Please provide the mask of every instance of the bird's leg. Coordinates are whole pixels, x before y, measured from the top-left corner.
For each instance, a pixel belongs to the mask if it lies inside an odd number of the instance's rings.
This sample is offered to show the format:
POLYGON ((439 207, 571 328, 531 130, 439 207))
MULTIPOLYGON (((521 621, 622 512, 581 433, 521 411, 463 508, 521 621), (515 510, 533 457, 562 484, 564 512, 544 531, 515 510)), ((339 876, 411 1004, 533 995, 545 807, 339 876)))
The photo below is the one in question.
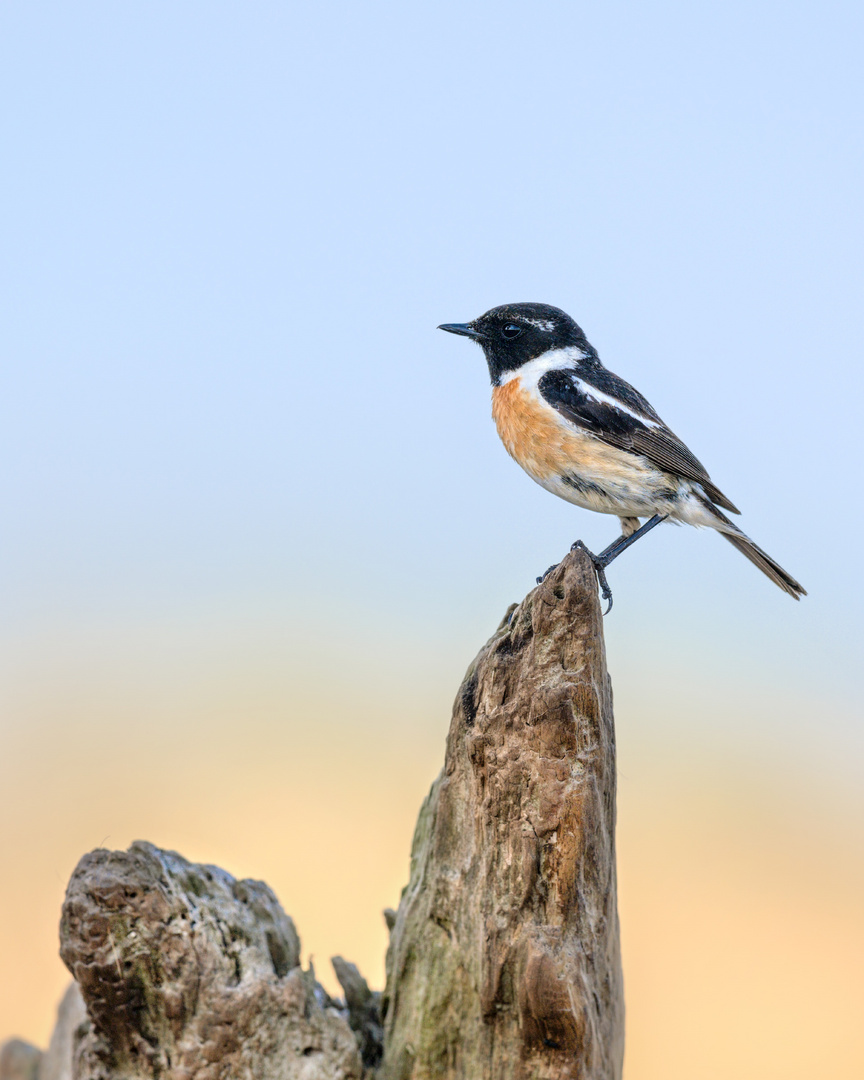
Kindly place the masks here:
POLYGON ((663 521, 669 515, 655 515, 643 525, 628 535, 622 536, 597 555, 591 552, 580 539, 572 545, 571 550, 579 549, 585 552, 591 560, 594 566, 603 599, 609 602, 604 615, 610 611, 612 606, 612 593, 605 575, 605 568, 625 550, 641 537, 663 521))
POLYGON ((627 536, 623 536, 603 550, 597 558, 603 561, 604 568, 641 537, 666 519, 667 515, 658 514, 649 519, 646 523, 627 536))

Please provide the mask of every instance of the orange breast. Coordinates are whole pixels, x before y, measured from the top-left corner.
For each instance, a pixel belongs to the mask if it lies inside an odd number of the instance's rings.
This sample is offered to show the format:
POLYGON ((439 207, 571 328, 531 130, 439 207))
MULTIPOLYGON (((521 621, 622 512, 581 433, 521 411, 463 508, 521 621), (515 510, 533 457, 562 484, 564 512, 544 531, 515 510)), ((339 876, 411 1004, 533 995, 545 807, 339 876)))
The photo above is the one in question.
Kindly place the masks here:
POLYGON ((531 475, 541 481, 590 465, 597 452, 597 440, 570 427, 555 411, 521 386, 519 378, 515 378, 502 386, 493 388, 492 414, 500 437, 511 456, 531 475))

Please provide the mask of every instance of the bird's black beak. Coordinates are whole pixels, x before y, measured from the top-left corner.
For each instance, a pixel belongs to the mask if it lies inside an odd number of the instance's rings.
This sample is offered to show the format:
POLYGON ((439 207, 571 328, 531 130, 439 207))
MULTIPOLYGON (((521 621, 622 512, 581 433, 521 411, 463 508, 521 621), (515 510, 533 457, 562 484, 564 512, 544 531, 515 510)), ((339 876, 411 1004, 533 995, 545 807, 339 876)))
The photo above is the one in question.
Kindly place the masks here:
POLYGON ((455 334, 468 337, 477 340, 484 340, 486 336, 475 330, 468 324, 441 324, 437 328, 455 334))

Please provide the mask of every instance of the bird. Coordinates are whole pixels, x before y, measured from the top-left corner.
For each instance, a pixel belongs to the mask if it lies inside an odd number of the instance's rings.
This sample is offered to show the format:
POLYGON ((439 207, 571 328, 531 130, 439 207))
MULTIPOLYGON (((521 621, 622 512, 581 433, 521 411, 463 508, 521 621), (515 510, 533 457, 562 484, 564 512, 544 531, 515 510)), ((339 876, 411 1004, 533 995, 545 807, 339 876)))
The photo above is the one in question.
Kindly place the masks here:
POLYGON ((706 469, 637 390, 605 367, 578 324, 560 308, 540 303, 518 303, 496 306, 469 323, 442 323, 438 329, 474 340, 484 351, 492 386, 492 414, 499 435, 507 451, 539 486, 578 507, 619 517, 623 535, 597 555, 578 540, 571 547, 584 550, 593 563, 608 614, 613 598, 605 570, 616 557, 663 521, 713 528, 795 600, 806 594, 805 589, 722 512, 741 513, 711 479, 706 469))

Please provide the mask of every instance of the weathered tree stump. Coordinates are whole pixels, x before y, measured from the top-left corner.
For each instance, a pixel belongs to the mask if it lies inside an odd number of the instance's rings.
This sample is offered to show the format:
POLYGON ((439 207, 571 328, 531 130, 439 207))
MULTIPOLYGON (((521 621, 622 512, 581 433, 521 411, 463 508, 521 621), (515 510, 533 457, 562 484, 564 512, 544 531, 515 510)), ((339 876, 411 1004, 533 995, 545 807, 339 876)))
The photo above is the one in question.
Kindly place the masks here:
POLYGON ((333 959, 347 1001, 334 1002, 301 966, 298 933, 268 887, 136 842, 126 853, 97 850, 82 858, 69 884, 61 924, 61 954, 80 988, 68 997, 65 1026, 45 1057, 23 1043, 8 1044, 0 1061, 0 1080, 215 1080, 616 1080, 622 1075, 624 1013, 616 902, 615 841, 615 738, 594 568, 582 552, 574 552, 509 613, 471 666, 456 698, 442 771, 420 811, 412 849, 410 878, 397 912, 384 912, 391 934, 384 995, 371 990, 353 964, 333 959))
POLYGON ((74 1049, 74 1080, 300 1080, 361 1080, 364 1066, 348 1022, 309 973, 300 967, 300 942, 293 923, 264 882, 238 881, 217 867, 192 864, 178 855, 138 842, 125 853, 98 850, 82 858, 68 886, 61 924, 61 955, 81 988, 89 1020, 74 1049))
POLYGON ((410 880, 402 897, 388 950, 383 1080, 613 1080, 622 1074, 624 1009, 617 911, 614 831, 616 774, 611 688, 606 669, 601 615, 593 569, 585 554, 573 552, 508 615, 468 670, 455 703, 443 769, 422 808, 413 843, 410 880))

